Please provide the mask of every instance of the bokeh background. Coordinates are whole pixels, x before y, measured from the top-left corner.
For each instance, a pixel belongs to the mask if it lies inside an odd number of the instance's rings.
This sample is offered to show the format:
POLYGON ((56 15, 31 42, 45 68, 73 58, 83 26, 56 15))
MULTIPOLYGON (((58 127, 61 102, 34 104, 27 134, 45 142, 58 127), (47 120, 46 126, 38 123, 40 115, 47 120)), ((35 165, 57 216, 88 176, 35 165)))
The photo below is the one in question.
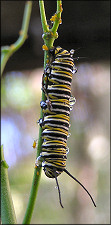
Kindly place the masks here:
MULTIPOLYGON (((76 49, 75 54, 75 64, 79 71, 73 76, 72 87, 72 95, 76 97, 76 102, 71 113, 70 122, 71 126, 69 131, 71 134, 68 141, 69 152, 67 162, 67 168, 76 178, 82 182, 93 196, 97 205, 96 209, 92 204, 89 197, 81 187, 69 177, 63 173, 58 179, 60 187, 64 209, 60 208, 55 180, 49 179, 42 173, 37 199, 31 223, 34 224, 110 224, 110 152, 109 148, 110 134, 110 130, 109 126, 110 120, 110 111, 109 107, 110 95, 110 64, 109 52, 110 34, 109 30, 110 24, 110 1, 68 1, 63 1, 62 25, 58 29, 59 37, 55 42, 55 46, 59 45, 67 50, 76 49), (77 60, 78 55, 81 59, 77 60)), ((28 38, 22 48, 17 51, 9 60, 5 68, 2 79, 1 92, 1 141, 4 146, 4 152, 5 158, 9 166, 9 176, 13 200, 17 217, 18 223, 22 223, 28 200, 34 171, 34 165, 37 151, 32 148, 33 141, 38 139, 38 133, 39 127, 37 123, 40 115, 41 87, 41 81, 43 70, 42 29, 40 19, 39 6, 38 1, 34 1, 28 34, 28 38)), ((21 27, 24 9, 25 1, 1 1, 1 46, 10 45, 16 41, 21 27)), ((56 1, 45 1, 47 19, 50 25, 50 17, 56 12, 56 1)))

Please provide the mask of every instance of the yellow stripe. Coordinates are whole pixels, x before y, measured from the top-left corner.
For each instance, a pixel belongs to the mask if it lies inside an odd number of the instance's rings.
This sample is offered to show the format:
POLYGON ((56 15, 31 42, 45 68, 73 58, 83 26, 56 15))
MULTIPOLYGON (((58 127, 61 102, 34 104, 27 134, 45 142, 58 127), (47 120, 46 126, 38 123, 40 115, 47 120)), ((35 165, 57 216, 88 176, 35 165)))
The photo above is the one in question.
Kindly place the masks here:
MULTIPOLYGON (((63 114, 57 114, 55 115, 52 116, 54 117, 57 118, 61 118, 67 120, 68 122, 70 118, 68 118, 70 117, 63 114)), ((46 116, 49 118, 53 117, 51 116, 51 115, 46 116)))
POLYGON ((50 143, 57 144, 55 143, 60 144, 66 146, 68 145, 62 141, 58 140, 54 140, 52 141, 45 141, 42 145, 52 144, 50 143))
POLYGON ((66 85, 60 84, 58 85, 49 85, 48 88, 54 88, 52 87, 56 88, 57 86, 58 89, 62 87, 65 89, 67 89, 71 90, 72 89, 68 86, 66 85))
MULTIPOLYGON (((65 75, 66 74, 69 75, 72 78, 72 73, 68 71, 62 71, 61 69, 60 71, 56 71, 55 68, 52 69, 52 72, 55 73, 57 72, 58 74, 61 73, 61 76, 62 76, 62 74, 65 75), (53 71, 54 71, 54 72, 53 71)), ((53 74, 52 75, 53 75, 53 74)), ((56 75, 56 74, 55 75, 56 75)))

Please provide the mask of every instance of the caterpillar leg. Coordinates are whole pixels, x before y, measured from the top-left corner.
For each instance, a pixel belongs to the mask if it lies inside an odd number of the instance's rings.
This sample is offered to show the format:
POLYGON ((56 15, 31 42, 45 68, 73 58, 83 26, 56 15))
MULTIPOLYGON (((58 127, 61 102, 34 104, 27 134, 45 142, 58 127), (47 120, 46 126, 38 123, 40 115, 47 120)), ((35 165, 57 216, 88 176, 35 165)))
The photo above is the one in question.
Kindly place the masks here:
POLYGON ((47 91, 48 83, 48 78, 51 73, 51 67, 48 65, 47 64, 43 74, 42 81, 42 86, 43 90, 45 93, 46 94, 47 94, 46 89, 47 91))
POLYGON ((69 100, 70 110, 74 109, 73 108, 73 106, 76 102, 76 101, 75 97, 71 96, 69 100))
POLYGON ((46 96, 47 100, 46 99, 47 103, 47 106, 50 111, 51 109, 51 102, 47 92, 48 84, 49 79, 48 79, 51 73, 51 67, 48 65, 47 64, 43 74, 42 81, 42 89, 46 96))
POLYGON ((43 158, 44 157, 41 156, 37 157, 37 158, 35 162, 35 168, 40 167, 38 166, 42 166, 43 158))
MULTIPOLYGON (((47 98, 46 102, 47 104, 46 105, 51 112, 52 105, 51 104, 51 102, 46 90, 47 90, 45 86, 42 85, 42 89, 45 94, 46 98, 47 98)), ((40 106, 41 104, 41 108, 44 107, 45 107, 45 102, 41 101, 40 106)))
POLYGON ((42 101, 40 103, 41 108, 44 109, 48 108, 51 112, 52 110, 52 105, 50 100, 48 96, 48 100, 47 98, 46 102, 42 101))

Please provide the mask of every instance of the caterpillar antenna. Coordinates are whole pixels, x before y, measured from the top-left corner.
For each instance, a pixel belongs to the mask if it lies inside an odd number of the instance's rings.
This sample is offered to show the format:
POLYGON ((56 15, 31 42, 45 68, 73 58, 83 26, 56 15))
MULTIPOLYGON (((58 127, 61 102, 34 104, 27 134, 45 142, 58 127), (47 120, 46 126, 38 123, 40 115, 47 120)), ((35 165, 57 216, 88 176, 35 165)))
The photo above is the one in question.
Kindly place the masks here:
POLYGON ((72 59, 77 60, 82 59, 86 58, 89 58, 87 57, 76 57, 72 59))
POLYGON ((76 51, 82 48, 83 47, 79 47, 79 48, 73 50, 76 51))
POLYGON ((76 51, 77 51, 77 50, 85 48, 84 46, 80 47, 77 48, 73 50, 76 51))
POLYGON ((96 205, 91 195, 81 182, 79 181, 73 176, 65 169, 64 170, 65 174, 66 173, 71 177, 78 183, 80 184, 90 197, 95 207, 96 207, 96 205))
POLYGON ((59 201, 62 208, 64 208, 62 204, 61 197, 60 189, 59 186, 58 181, 56 175, 55 176, 56 184, 58 189, 59 197, 59 201))

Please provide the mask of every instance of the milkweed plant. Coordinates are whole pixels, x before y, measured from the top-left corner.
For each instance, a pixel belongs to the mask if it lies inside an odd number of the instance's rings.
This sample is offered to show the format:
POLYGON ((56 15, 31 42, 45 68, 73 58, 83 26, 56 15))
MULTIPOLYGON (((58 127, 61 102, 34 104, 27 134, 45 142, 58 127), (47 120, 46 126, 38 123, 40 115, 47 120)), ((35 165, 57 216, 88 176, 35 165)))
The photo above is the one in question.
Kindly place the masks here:
MULTIPOLYGON (((16 213, 15 215, 14 205, 12 199, 10 187, 8 175, 8 165, 4 157, 4 153, 3 144, 1 147, 1 216, 2 224, 17 224, 16 213)), ((62 2, 61 0, 57 0, 57 8, 56 13, 52 16, 50 20, 52 22, 52 26, 50 29, 47 22, 44 4, 44 0, 39 0, 40 13, 42 26, 43 30, 43 34, 42 37, 44 41, 44 43, 42 47, 44 51, 44 70, 46 66, 46 65, 49 61, 49 49, 53 48, 54 41, 58 38, 58 34, 57 31, 59 26, 62 22, 61 18, 62 8, 62 2)), ((34 1, 26 1, 25 6, 23 18, 22 25, 17 41, 9 46, 2 46, 1 49, 1 75, 3 74, 6 64, 10 57, 23 45, 25 41, 28 37, 28 30, 30 21, 33 2, 34 1)), ((34 169, 34 173, 32 183, 32 185, 26 210, 23 220, 22 224, 30 224, 37 196, 41 173, 41 167, 35 167, 34 169)), ((40 155, 42 143, 42 139, 41 136, 42 132, 42 128, 40 126, 39 131, 39 136, 37 148, 36 158, 40 155)), ((42 101, 45 101, 46 99, 44 92, 42 90, 42 101)), ((43 118, 43 113, 41 108, 40 117, 41 118, 43 118)))

